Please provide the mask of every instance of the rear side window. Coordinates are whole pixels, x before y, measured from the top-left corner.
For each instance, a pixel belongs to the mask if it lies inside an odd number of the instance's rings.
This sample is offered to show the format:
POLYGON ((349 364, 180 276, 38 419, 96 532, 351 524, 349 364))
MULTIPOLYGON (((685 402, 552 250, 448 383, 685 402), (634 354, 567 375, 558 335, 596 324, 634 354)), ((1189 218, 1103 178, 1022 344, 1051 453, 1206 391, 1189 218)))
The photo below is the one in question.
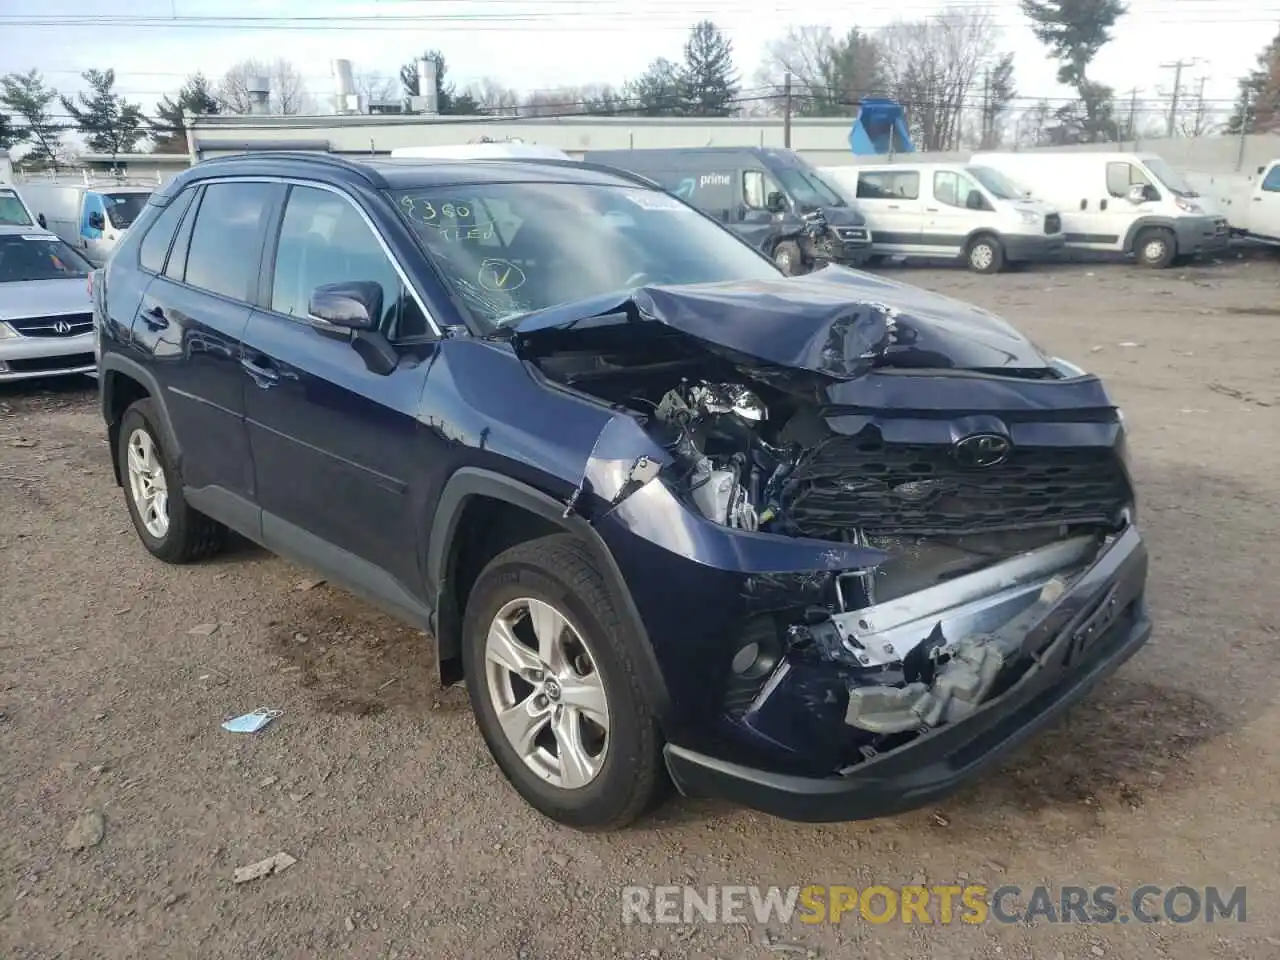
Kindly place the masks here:
POLYGON ((258 276, 260 242, 264 220, 271 205, 276 187, 271 183, 231 182, 207 185, 194 225, 186 261, 185 282, 190 285, 241 301, 249 301, 258 276))
POLYGON ((157 216, 143 238, 139 250, 139 262, 143 269, 153 273, 161 273, 175 233, 194 192, 193 188, 188 188, 171 201, 167 207, 157 216))
POLYGON ((1269 192, 1280 192, 1280 165, 1276 165, 1271 168, 1262 183, 1262 190, 1269 192))
POLYGON ((918 172, 910 171, 886 171, 878 172, 860 173, 858 177, 857 194, 858 199, 912 200, 918 199, 920 178, 918 172))

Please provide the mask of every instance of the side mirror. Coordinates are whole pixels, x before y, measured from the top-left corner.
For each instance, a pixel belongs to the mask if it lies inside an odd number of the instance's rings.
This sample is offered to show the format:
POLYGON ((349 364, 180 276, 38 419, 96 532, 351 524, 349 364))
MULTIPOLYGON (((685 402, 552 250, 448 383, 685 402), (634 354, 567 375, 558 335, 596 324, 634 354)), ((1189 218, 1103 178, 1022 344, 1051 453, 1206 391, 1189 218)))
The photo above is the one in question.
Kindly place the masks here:
POLYGON ((309 300, 308 311, 311 317, 334 326, 355 330, 367 330, 376 329, 382 314, 383 291, 379 283, 368 281, 348 281, 321 285, 313 291, 309 300))
POLYGON ((90 213, 88 217, 88 224, 90 228, 97 230, 101 230, 105 228, 105 219, 103 214, 95 211, 90 213))
POLYGON ((1127 198, 1132 204, 1141 204, 1147 200, 1147 186, 1143 184, 1131 184, 1128 189, 1127 198))
POLYGON ((786 198, 784 194, 777 191, 773 191, 768 194, 766 201, 766 209, 772 213, 779 213, 784 212, 787 208, 786 198))
POLYGON ((970 190, 967 196, 966 203, 966 207, 971 210, 983 210, 985 206, 984 198, 980 192, 976 190, 970 190))
POLYGON ((37 222, 39 226, 43 229, 48 229, 47 220, 44 214, 41 213, 37 215, 37 222))

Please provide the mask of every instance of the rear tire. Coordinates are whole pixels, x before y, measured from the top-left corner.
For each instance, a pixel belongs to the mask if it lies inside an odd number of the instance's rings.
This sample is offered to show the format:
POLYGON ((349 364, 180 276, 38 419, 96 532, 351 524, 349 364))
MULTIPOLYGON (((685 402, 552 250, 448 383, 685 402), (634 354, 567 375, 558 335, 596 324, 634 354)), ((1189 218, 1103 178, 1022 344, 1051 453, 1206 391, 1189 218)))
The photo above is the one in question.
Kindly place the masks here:
POLYGON ((630 824, 659 798, 667 784, 661 756, 661 735, 639 671, 642 641, 620 615, 591 553, 572 535, 547 536, 515 546, 492 560, 479 575, 465 607, 462 643, 466 685, 479 728, 496 763, 519 794, 538 811, 558 822, 581 830, 611 830, 630 824))
POLYGON ((1165 269, 1172 265, 1177 256, 1176 238, 1172 232, 1163 228, 1149 228, 1139 232, 1134 245, 1134 255, 1140 265, 1153 269, 1165 269))
POLYGON ((773 252, 773 259, 776 266, 787 276, 794 276, 804 273, 802 255, 799 245, 791 241, 783 241, 776 245, 773 252))
POLYGON ((147 398, 135 402, 125 412, 120 425, 117 456, 129 512, 138 535, 146 549, 157 558, 172 564, 185 564, 211 556, 221 550, 226 541, 226 528, 188 506, 183 495, 182 478, 172 456, 162 444, 158 417, 153 401, 147 398))
POLYGON ((965 253, 965 257, 968 267, 976 273, 989 274, 1000 272, 1004 268, 1006 260, 1004 247, 998 238, 990 234, 981 234, 970 241, 965 253))

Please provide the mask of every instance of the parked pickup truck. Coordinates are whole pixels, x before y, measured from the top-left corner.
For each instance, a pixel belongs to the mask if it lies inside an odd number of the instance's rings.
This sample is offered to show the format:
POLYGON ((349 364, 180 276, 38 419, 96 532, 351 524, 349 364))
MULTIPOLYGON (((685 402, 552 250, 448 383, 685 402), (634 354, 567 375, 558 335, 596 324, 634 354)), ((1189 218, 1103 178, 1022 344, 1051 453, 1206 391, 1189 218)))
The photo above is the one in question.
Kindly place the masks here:
POLYGON ((1227 218, 1232 235, 1270 244, 1280 244, 1280 158, 1257 167, 1255 173, 1209 174, 1188 174, 1187 178, 1199 192, 1216 201, 1227 218))

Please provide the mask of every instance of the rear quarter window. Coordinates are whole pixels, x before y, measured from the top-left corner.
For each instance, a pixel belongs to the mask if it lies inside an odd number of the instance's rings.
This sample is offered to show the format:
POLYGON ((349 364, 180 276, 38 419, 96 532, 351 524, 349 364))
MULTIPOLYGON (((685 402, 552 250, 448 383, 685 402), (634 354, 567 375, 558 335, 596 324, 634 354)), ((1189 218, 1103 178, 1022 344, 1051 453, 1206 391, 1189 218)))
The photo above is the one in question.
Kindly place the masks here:
POLYGON ((260 253, 265 219, 272 206, 276 191, 275 184, 254 182, 213 182, 206 187, 195 221, 187 254, 185 280, 186 284, 241 301, 249 301, 252 286, 256 284, 260 266, 260 253))
POLYGON ((859 174, 856 195, 858 199, 913 200, 919 198, 920 180, 919 173, 914 171, 863 172, 859 174))

